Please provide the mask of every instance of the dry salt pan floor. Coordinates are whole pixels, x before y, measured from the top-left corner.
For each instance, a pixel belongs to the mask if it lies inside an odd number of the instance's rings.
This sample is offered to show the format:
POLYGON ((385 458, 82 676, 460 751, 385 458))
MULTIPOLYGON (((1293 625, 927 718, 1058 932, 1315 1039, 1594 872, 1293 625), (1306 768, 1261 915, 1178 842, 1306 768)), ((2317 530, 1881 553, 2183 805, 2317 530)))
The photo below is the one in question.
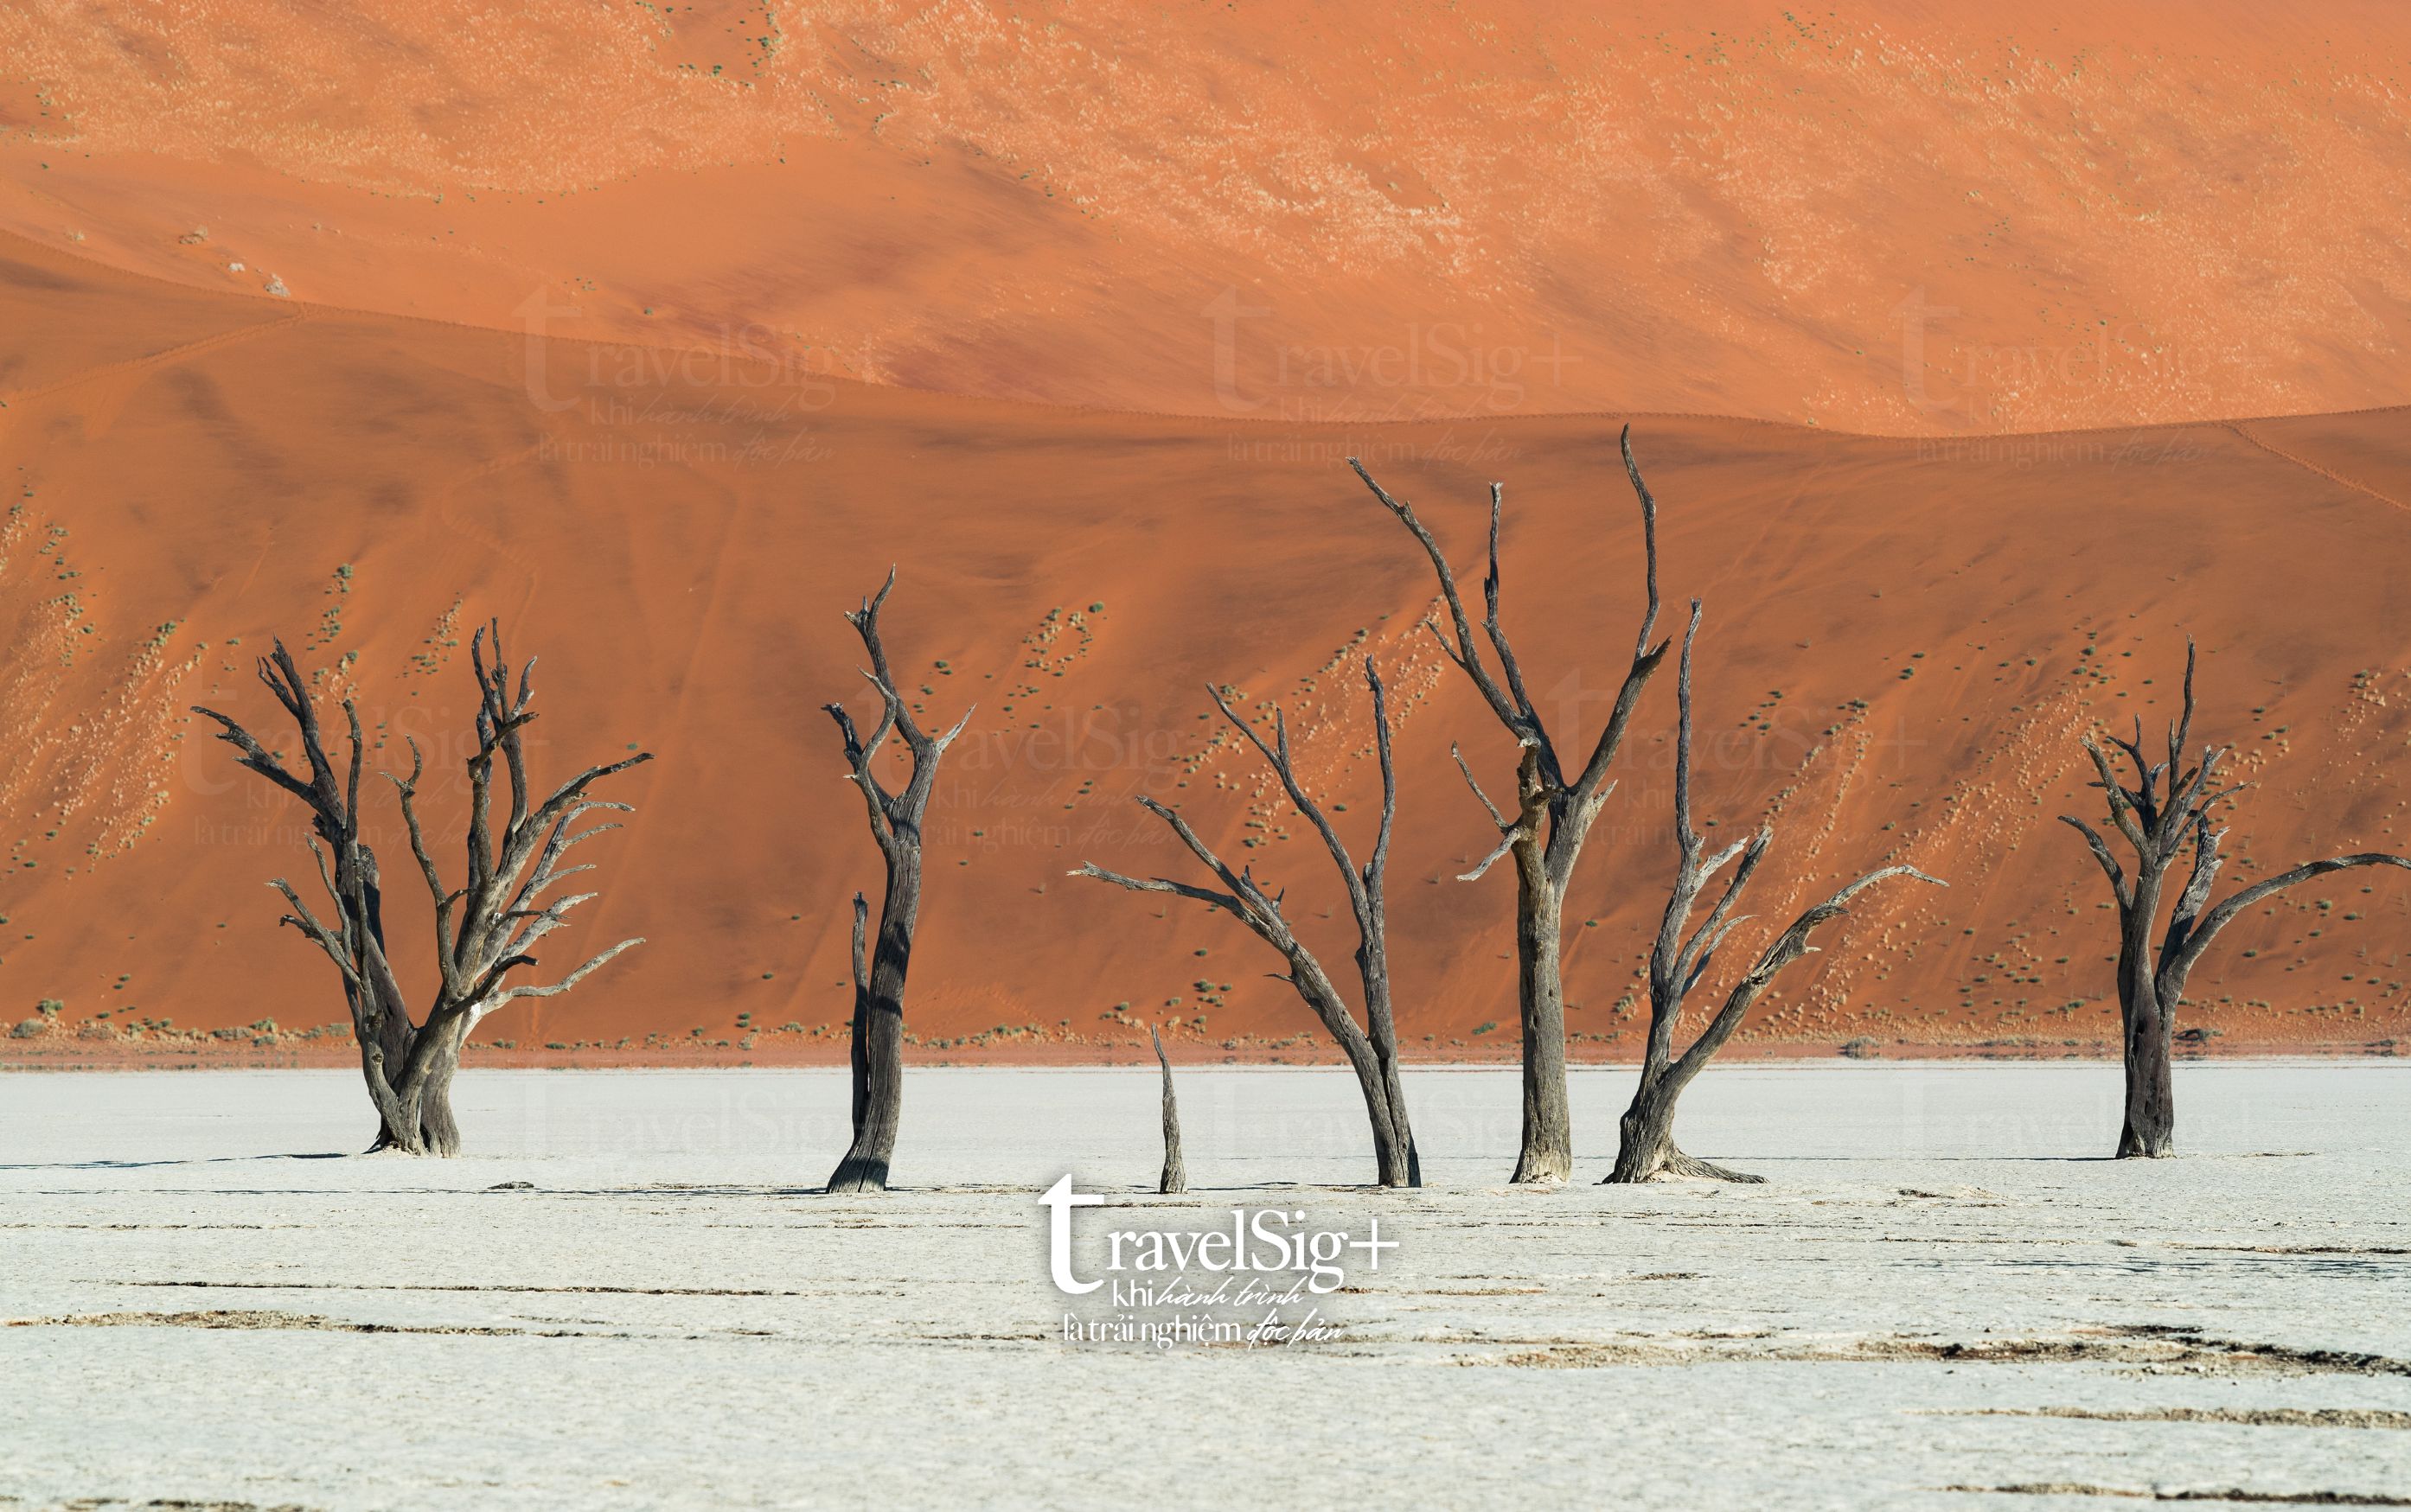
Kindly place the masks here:
POLYGON ((1348 1188, 1371 1168, 1350 1083, 1334 1071, 1196 1070, 1182 1079, 1192 1194, 1158 1199, 1154 1077, 1121 1071, 927 1070, 911 1077, 898 1192, 832 1199, 814 1191, 841 1145, 842 1077, 799 1072, 466 1072, 458 1090, 472 1156, 446 1163, 348 1156, 367 1133, 357 1077, 314 1072, 0 1075, 0 1506, 511 1507, 1363 1505, 2116 1507, 2135 1498, 2411 1506, 2411 1068, 2384 1063, 2188 1066, 2179 1071, 2182 1159, 2111 1163, 2118 1073, 2094 1065, 1722 1069, 1691 1091, 1679 1133, 1692 1152, 1764 1174, 1767 1185, 1598 1186, 1629 1073, 1576 1073, 1583 1185, 1507 1189, 1517 1095, 1512 1072, 1429 1069, 1409 1079, 1431 1186, 1410 1194, 1348 1188), (1325 1301, 1338 1338, 1289 1349, 1066 1344, 1039 1193, 1067 1171, 1115 1204, 1077 1215, 1075 1255, 1092 1266, 1108 1227, 1228 1224, 1228 1209, 1278 1206, 1360 1234, 1375 1214, 1400 1245, 1325 1301))

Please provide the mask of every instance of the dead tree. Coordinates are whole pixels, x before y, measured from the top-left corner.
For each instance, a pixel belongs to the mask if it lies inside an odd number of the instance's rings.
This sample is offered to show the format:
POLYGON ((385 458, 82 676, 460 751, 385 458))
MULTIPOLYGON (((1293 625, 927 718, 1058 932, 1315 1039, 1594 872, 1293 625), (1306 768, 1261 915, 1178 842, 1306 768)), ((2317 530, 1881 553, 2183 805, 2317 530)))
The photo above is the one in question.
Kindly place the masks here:
POLYGON ((1910 865, 1892 865, 1866 874, 1800 915, 1731 987, 1717 1011, 1679 1056, 1673 1048, 1688 996, 1708 972, 1718 947, 1746 917, 1733 912, 1773 842, 1772 827, 1762 826, 1749 837, 1711 853, 1692 825, 1692 657, 1702 609, 1694 599, 1681 653, 1677 680, 1678 711, 1673 812, 1678 865, 1649 962, 1650 1025, 1639 1085, 1621 1121, 1618 1156, 1606 1184, 1638 1183, 1659 1177, 1701 1177, 1750 1184, 1763 1180, 1689 1156, 1674 1145, 1672 1131, 1677 1098, 1739 1028, 1746 1015, 1778 973, 1814 949, 1808 938, 1817 926, 1846 912, 1850 898, 1878 881, 1903 875, 1938 885, 1948 885, 1910 865), (1730 865, 1733 870, 1699 928, 1685 936, 1693 911, 1708 883, 1730 865))
POLYGON ((1136 800, 1168 825, 1191 853, 1220 880, 1225 892, 1162 879, 1139 880, 1085 864, 1071 875, 1093 878, 1135 891, 1174 894, 1228 911, 1285 958, 1291 969, 1275 977, 1291 984, 1337 1042, 1360 1083, 1372 1128, 1378 1184, 1386 1187, 1421 1185, 1420 1165, 1400 1079, 1386 949, 1385 878, 1396 794, 1384 688, 1369 657, 1364 669, 1372 702, 1383 794, 1380 824, 1371 856, 1360 872, 1333 823, 1297 779, 1284 718, 1276 710, 1274 739, 1270 744, 1212 688, 1208 693, 1225 720, 1252 744, 1279 779, 1293 806, 1316 828, 1346 884, 1360 939, 1355 955, 1365 1005, 1365 1025, 1360 1027, 1337 987, 1315 954, 1293 934, 1282 910, 1280 894, 1268 894, 1246 867, 1234 872, 1175 810, 1147 796, 1136 800))
POLYGON ((1523 1071, 1522 1143, 1512 1180, 1518 1183, 1556 1183, 1571 1177, 1572 1145, 1567 1090, 1561 954, 1563 902, 1582 848, 1613 785, 1608 778, 1642 690, 1664 659, 1667 643, 1650 644, 1658 613, 1655 503, 1631 454, 1629 426, 1622 434, 1622 455, 1643 515, 1647 603, 1630 662, 1606 723, 1579 769, 1570 769, 1527 691, 1525 676, 1499 620, 1499 533, 1504 485, 1493 484, 1483 631, 1499 664, 1496 676, 1487 666, 1452 569, 1437 542, 1408 504, 1386 492, 1355 458, 1349 462, 1380 502, 1409 529, 1430 559, 1453 625, 1454 636, 1430 626, 1445 655, 1463 671, 1519 747, 1514 815, 1509 819, 1491 802, 1458 751, 1458 765, 1500 833, 1498 847, 1461 880, 1477 880, 1501 856, 1512 856, 1517 881, 1516 939, 1523 1071))
POLYGON ((881 589, 844 618, 856 629, 871 664, 862 672, 881 701, 880 717, 865 740, 841 702, 824 705, 840 732, 850 781, 856 785, 866 804, 870 830, 883 856, 886 880, 875 944, 865 961, 864 941, 868 905, 858 893, 855 900, 854 967, 855 991, 851 1040, 852 1142, 827 1183, 830 1194, 885 1190, 900 1117, 902 1087, 903 997, 923 884, 923 823, 942 754, 966 726, 970 710, 951 729, 934 736, 924 732, 897 690, 880 635, 877 617, 896 581, 892 568, 881 589), (890 793, 874 772, 876 759, 891 733, 901 736, 912 765, 904 787, 890 793))
POLYGON ((2129 880, 2099 832, 2078 816, 2060 817, 2082 834, 2111 885, 2117 909, 2120 941, 2117 972, 2126 1096, 2116 1157, 2163 1157, 2173 1154, 2172 1056, 2174 1022, 2188 976, 2218 933, 2247 909, 2286 889, 2319 875, 2369 865, 2411 867, 2411 858, 2389 853, 2356 853, 2313 862, 2243 888, 2213 908, 2208 901, 2224 860, 2220 848, 2227 831, 2210 826, 2210 807, 2243 786, 2214 788, 2216 770, 2233 749, 2205 746, 2195 767, 2183 765, 2195 715, 2195 649, 2189 639, 2181 719, 2169 729, 2166 762, 2147 763, 2140 716, 2131 740, 2109 736, 2134 767, 2136 787, 2123 786, 2109 757, 2090 735, 2082 741, 2106 798, 2110 821, 2136 854, 2136 875, 2129 880), (2192 865, 2155 952, 2153 939, 2169 877, 2189 845, 2192 865))
POLYGON ((511 972, 539 964, 528 951, 596 893, 543 898, 560 880, 593 866, 561 865, 570 848, 620 826, 616 821, 574 828, 582 816, 597 810, 631 812, 631 805, 587 798, 594 782, 650 759, 648 752, 587 769, 547 795, 532 788, 521 731, 533 720, 530 658, 514 679, 495 625, 473 635, 471 662, 479 690, 475 752, 466 761, 469 792, 465 880, 447 890, 430 853, 415 803, 424 758, 414 739, 410 776, 393 778, 414 853, 434 903, 438 988, 424 1018, 415 1023, 386 949, 377 860, 360 832, 359 787, 365 751, 357 707, 344 699, 350 750, 346 775, 338 784, 310 690, 280 640, 257 673, 296 724, 308 774, 297 776, 233 718, 196 706, 241 754, 239 763, 300 800, 313 814, 312 851, 332 907, 330 921, 319 920, 284 878, 271 881, 293 910, 282 918, 318 946, 340 969, 370 1096, 381 1121, 373 1149, 451 1156, 461 1145, 448 1097, 462 1048, 479 1020, 510 1001, 563 994, 641 938, 622 939, 549 985, 508 984, 511 972), (493 830, 493 784, 500 761, 509 807, 499 835, 493 830))
POLYGON ((1171 1068, 1159 1033, 1151 1023, 1149 1030, 1162 1075, 1162 1128, 1163 1146, 1163 1160, 1158 1193, 1165 1195, 1184 1193, 1187 1189, 1187 1179, 1182 1151, 1178 1113, 1171 1068))

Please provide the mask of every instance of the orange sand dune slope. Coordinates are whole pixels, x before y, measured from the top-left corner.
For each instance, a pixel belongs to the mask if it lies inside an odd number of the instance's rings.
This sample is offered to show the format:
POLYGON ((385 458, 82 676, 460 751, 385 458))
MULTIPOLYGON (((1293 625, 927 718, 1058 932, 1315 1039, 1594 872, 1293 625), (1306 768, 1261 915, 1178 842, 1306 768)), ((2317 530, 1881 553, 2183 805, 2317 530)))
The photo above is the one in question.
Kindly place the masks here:
POLYGON ((1730 414, 1890 434, 1990 433, 2411 403, 2411 9, 2389 0, 2329 0, 2300 18, 2251 0, 2013 0, 1984 7, 1884 0, 1802 8, 1766 0, 1422 6, 755 5, 532 7, 212 5, 208 18, 123 0, 0 12, 0 226, 83 256, 209 288, 562 335, 768 350, 830 373, 966 395, 1293 421, 1629 410, 1730 414))
MULTIPOLYGON (((388 767, 410 734, 458 774, 471 626, 491 616, 539 663, 541 773, 647 748, 661 757, 620 782, 640 813, 593 850, 604 891, 547 967, 630 934, 649 942, 573 997, 499 1017, 489 1033, 527 1042, 831 1025, 846 1014, 846 900, 877 868, 822 703, 863 694, 842 609, 900 562, 888 634, 913 696, 937 720, 977 705, 931 813, 929 894, 911 1010, 921 1035, 1127 1036, 1113 1015, 1174 1018, 1206 1039, 1296 1033, 1308 1021, 1233 922, 1067 878, 1076 863, 1188 875, 1135 794, 1180 803, 1210 840, 1288 887, 1293 915, 1344 964, 1346 913, 1326 857, 1206 710, 1207 681, 1292 720, 1308 768, 1361 852, 1377 794, 1356 658, 1373 654, 1395 691, 1403 794, 1392 894, 1403 1025, 1418 1048, 1463 1054, 1513 1024, 1510 879, 1454 881, 1490 839, 1447 754, 1454 740, 1500 786, 1512 751, 1418 628, 1432 597, 1418 554, 1343 467, 1356 454, 1421 507, 1460 563, 1478 560, 1488 479, 1506 480, 1505 612, 1542 703, 1577 741, 1613 689, 1639 612, 1637 521, 1606 418, 1326 427, 1092 414, 918 394, 632 347, 591 346, 171 288, 14 242, 0 260, 0 434, 11 491, 0 577, 8 648, 0 686, 0 809, 7 849, 0 993, 12 1018, 52 997, 80 1018, 322 1024, 340 1014, 329 967, 275 922, 268 877, 310 878, 298 821, 184 710, 201 701, 274 727, 250 662, 279 633, 332 694, 356 697, 388 767)), ((1662 502, 1669 610, 1703 596, 1702 809, 1728 835, 1774 809, 1783 828, 1756 907, 1762 919, 1878 861, 1908 859, 1954 885, 1875 895, 1751 1029, 1760 1040, 2097 1038, 2109 1025, 2100 880, 2056 813, 2089 810, 2076 739, 2097 720, 2164 720, 2188 633, 2203 647, 2204 734, 2236 742, 2257 787, 2232 819, 2239 876, 2316 853, 2411 842, 2411 628, 2404 595, 2411 430, 2401 413, 1996 440, 1900 442, 1736 421, 1643 419, 1635 441, 1662 502)), ((2240 926, 2195 986, 2205 1022, 2240 1040, 2377 1040, 2404 1031, 2405 888, 2389 874, 2309 890, 2240 926)), ((1632 1046, 1630 988, 1667 873, 1669 686, 1652 689, 1569 913, 1571 1024, 1590 1046, 1632 1046)), ((406 968, 424 986, 426 918, 387 794, 370 810, 406 968)), ((460 780, 434 776, 431 821, 457 834, 460 780)))

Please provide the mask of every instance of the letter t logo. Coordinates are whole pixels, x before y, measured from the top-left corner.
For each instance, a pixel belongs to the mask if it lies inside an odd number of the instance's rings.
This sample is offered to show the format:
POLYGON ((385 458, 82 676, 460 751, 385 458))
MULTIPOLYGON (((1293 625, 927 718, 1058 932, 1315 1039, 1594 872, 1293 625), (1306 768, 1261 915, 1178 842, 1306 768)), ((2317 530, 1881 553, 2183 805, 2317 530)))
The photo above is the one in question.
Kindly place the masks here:
POLYGON ((1099 1288, 1101 1281, 1080 1282, 1071 1271, 1071 1209, 1076 1206, 1099 1205, 1103 1200, 1101 1194, 1081 1194, 1072 1190, 1072 1177, 1067 1173, 1043 1195, 1040 1201, 1050 1209, 1050 1264, 1053 1282, 1059 1290, 1069 1295, 1082 1295, 1099 1288))

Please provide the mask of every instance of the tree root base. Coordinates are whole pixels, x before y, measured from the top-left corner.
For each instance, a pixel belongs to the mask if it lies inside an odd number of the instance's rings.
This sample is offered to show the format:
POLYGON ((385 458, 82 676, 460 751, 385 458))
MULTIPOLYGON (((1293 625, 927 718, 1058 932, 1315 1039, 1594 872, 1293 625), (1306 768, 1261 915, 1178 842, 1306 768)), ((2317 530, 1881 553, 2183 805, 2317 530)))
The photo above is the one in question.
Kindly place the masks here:
POLYGON ((831 1176, 825 1190, 826 1195, 844 1195, 882 1193, 887 1189, 888 1162, 884 1159, 849 1156, 831 1176))
POLYGON ((1571 1177, 1571 1158, 1563 1153, 1527 1149, 1520 1156, 1511 1179, 1511 1185, 1565 1185, 1571 1177))
POLYGON ((1637 1184, 1661 1180, 1708 1180, 1745 1185, 1763 1185, 1766 1178, 1756 1174, 1739 1171, 1691 1156, 1669 1143, 1656 1160, 1636 1173, 1629 1173, 1624 1161, 1619 1159, 1617 1170, 1602 1180, 1601 1185, 1637 1184))

